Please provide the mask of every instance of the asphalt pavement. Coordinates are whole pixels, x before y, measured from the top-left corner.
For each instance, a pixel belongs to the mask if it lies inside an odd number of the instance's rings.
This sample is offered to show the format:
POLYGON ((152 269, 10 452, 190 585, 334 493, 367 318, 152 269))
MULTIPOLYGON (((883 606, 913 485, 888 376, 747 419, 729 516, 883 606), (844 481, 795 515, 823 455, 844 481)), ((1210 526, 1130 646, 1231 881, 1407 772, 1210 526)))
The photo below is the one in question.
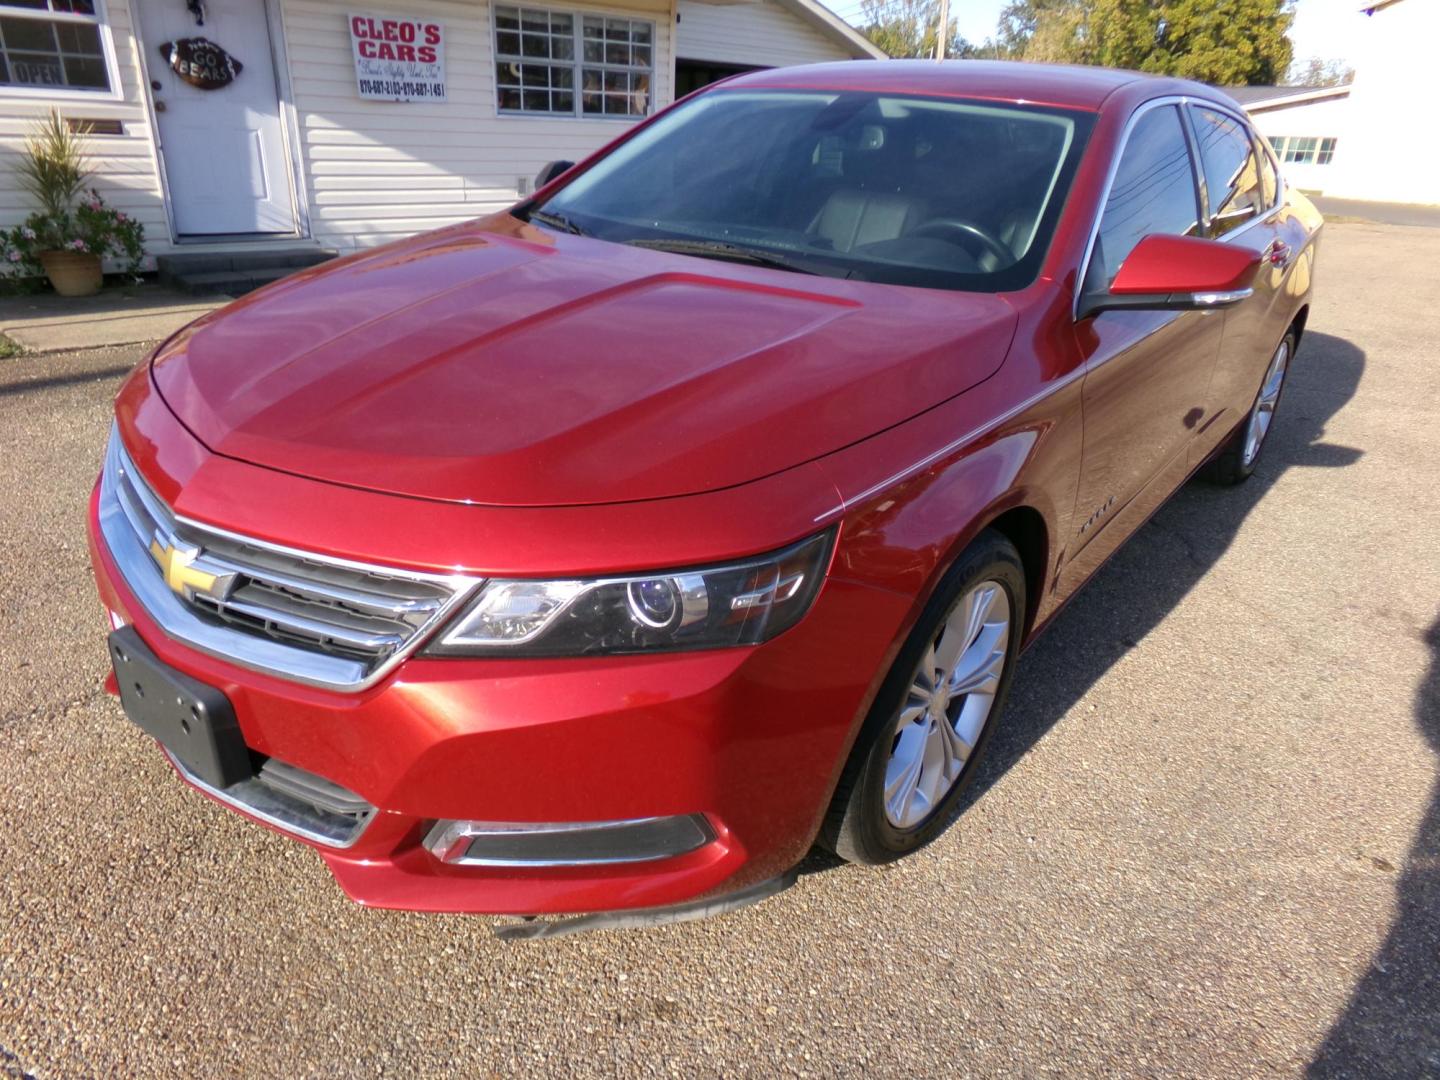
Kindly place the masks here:
POLYGON ((1239 490, 1190 485, 1098 576, 1023 659, 1014 694, 966 813, 940 842, 889 869, 865 869, 813 860, 795 888, 760 905, 707 922, 512 945, 493 939, 485 919, 363 910, 347 901, 308 848, 244 821, 186 788, 100 686, 106 670, 102 614, 89 579, 82 521, 119 376, 143 351, 106 349, 0 361, 0 1018, 0 1076, 1005 1075, 1440 1076, 1440 394, 1440 230, 1344 223, 1327 230, 1314 312, 1258 476, 1239 490))

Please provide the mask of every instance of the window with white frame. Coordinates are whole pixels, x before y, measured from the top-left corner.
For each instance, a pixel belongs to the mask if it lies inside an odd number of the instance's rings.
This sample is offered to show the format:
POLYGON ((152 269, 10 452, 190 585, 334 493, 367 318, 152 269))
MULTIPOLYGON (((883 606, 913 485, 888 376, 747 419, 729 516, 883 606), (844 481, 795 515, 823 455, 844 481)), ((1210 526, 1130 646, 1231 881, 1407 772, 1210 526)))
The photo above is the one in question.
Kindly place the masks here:
POLYGON ((100 16, 94 0, 0 0, 0 90, 64 90, 107 93, 112 89, 112 77, 106 57, 100 16))
POLYGON ((1311 137, 1277 136, 1269 140, 1283 163, 1313 164, 1324 165, 1331 162, 1334 155, 1337 139, 1332 137, 1311 137))
POLYGON ((651 110, 654 67, 654 22, 638 19, 535 8, 498 5, 494 8, 497 93, 497 109, 504 114, 599 117, 643 117, 651 110))

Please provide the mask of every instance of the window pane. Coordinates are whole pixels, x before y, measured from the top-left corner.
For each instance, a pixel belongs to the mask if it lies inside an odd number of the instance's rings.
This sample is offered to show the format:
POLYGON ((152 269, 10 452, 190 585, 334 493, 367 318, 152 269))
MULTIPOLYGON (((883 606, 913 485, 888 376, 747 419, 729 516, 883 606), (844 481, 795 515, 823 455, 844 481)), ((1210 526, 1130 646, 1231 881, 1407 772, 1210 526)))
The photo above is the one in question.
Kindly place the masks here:
POLYGON ((109 89, 108 73, 104 64, 98 25, 87 23, 53 23, 43 19, 0 18, 0 85, 35 87, 64 87, 104 91, 109 89))
POLYGON ((102 55, 102 51, 98 26, 78 23, 57 23, 54 27, 60 50, 67 53, 98 57, 102 55))
POLYGON ((53 54, 23 53, 13 52, 8 55, 11 76, 14 84, 22 86, 50 86, 63 87, 65 83, 63 64, 59 58, 53 54))
POLYGON ((10 18, 0 18, 0 31, 7 51, 27 50, 48 51, 57 51, 54 34, 54 24, 41 20, 10 18))
POLYGON ((99 59, 67 56, 64 60, 64 67, 68 86, 101 89, 108 89, 105 67, 103 61, 99 59))
POLYGON ((48 6, 46 0, 0 0, 0 7, 11 7, 31 9, 48 10, 48 6))
POLYGON ((1229 231, 1255 216, 1262 201, 1258 166, 1249 136, 1243 125, 1227 116, 1199 107, 1192 109, 1209 196, 1211 229, 1218 235, 1229 231))
POLYGON ((599 15, 575 15, 538 8, 496 6, 497 89, 519 89, 519 95, 500 94, 497 100, 502 111, 553 112, 574 115, 578 60, 587 65, 578 73, 582 112, 594 115, 643 115, 648 112, 653 30, 651 23, 599 15), (578 59, 574 44, 578 21, 582 48, 578 59))
POLYGON ((1137 122, 1126 143, 1103 214, 1090 272, 1099 276, 1091 287, 1108 287, 1138 241, 1149 234, 1192 235, 1197 234, 1197 196, 1188 144, 1181 127, 1179 114, 1172 105, 1151 109, 1137 122))

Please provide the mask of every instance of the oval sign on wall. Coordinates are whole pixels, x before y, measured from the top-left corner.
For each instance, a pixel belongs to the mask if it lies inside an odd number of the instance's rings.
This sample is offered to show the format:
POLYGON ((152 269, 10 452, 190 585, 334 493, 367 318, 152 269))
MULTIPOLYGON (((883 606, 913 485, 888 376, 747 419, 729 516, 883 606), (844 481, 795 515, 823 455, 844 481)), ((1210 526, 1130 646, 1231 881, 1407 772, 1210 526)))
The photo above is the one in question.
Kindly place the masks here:
POLYGON ((229 54, 219 45, 203 37, 193 37, 160 44, 160 52, 173 71, 184 81, 202 90, 212 90, 222 88, 233 82, 243 69, 243 64, 229 54))

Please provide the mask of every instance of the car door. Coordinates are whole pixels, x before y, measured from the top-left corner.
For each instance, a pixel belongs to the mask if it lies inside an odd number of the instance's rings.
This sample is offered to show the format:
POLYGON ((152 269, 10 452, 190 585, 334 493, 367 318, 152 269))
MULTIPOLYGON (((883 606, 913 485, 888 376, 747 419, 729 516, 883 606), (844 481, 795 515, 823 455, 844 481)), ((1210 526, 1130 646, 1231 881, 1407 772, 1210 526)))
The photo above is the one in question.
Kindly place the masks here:
POLYGON ((1252 250, 1261 256, 1261 267, 1253 282, 1254 295, 1224 312, 1225 331, 1207 398, 1208 422, 1192 448, 1192 465, 1198 465, 1250 408, 1272 353, 1288 325, 1290 306, 1283 300, 1294 263, 1305 242, 1306 228, 1285 211, 1276 165, 1248 123, 1236 113, 1210 103, 1192 103, 1186 106, 1200 156, 1207 208, 1206 223, 1210 237, 1252 250))
MULTIPOLYGON (((1069 540, 1072 574, 1082 580, 1189 474, 1189 444, 1206 419, 1206 399, 1224 325, 1220 311, 1181 312, 1109 310, 1076 321, 1074 332, 1086 365, 1083 390, 1084 442, 1073 534, 1069 540)), ((1151 234, 1204 235, 1198 176, 1191 138, 1177 102, 1146 105, 1132 118, 1105 201, 1085 272, 1086 292, 1106 289, 1140 239, 1151 234)))

